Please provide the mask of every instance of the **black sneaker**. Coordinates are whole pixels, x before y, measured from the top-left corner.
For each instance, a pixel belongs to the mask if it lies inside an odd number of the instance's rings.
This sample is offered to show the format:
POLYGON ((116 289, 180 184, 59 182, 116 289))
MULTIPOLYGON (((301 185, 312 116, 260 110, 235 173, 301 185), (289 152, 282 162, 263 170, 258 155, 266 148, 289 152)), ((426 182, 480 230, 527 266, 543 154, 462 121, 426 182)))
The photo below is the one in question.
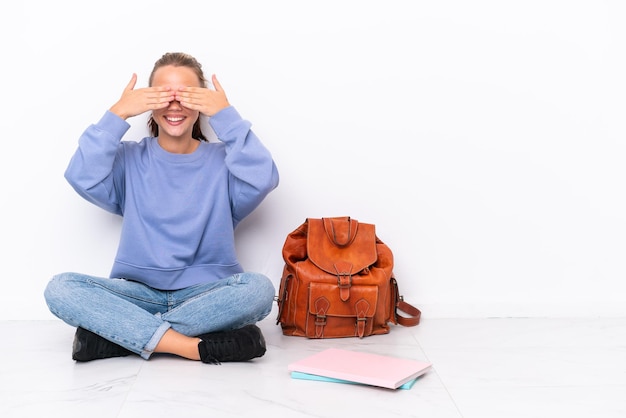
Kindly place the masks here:
POLYGON ((134 353, 92 332, 78 326, 76 331, 73 343, 73 349, 72 358, 76 361, 82 362, 113 357, 123 357, 134 353))
POLYGON ((256 325, 252 324, 235 330, 208 333, 197 336, 202 340, 198 346, 202 363, 219 364, 222 362, 240 362, 263 356, 266 351, 265 341, 260 329, 256 325))

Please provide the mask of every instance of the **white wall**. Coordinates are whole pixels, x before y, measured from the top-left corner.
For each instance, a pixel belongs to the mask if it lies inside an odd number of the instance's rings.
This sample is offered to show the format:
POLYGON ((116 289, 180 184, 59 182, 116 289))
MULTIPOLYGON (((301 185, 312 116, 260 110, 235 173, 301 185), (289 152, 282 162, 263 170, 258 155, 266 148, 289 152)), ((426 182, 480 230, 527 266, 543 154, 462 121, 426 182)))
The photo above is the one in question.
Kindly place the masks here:
MULTIPOLYGON (((282 266, 281 249, 286 235, 308 217, 348 216, 377 225, 378 236, 394 250, 397 276, 405 299, 421 308, 425 317, 520 316, 613 316, 626 314, 625 134, 626 92, 626 6, 621 1, 309 1, 120 1, 94 2, 40 0, 13 4, 1 13, 2 56, 1 147, 3 298, 0 308, 1 319, 51 319, 41 295, 48 279, 57 272, 72 270, 107 276, 116 247, 121 221, 80 199, 61 176, 83 130, 115 102, 134 71, 143 87, 154 62, 163 52, 179 50, 194 54, 204 65, 207 74, 217 73, 230 99, 272 151, 281 173, 283 183, 237 231, 239 254, 246 269, 266 273, 278 283, 282 266)), ((148 133, 140 116, 128 136, 130 140, 148 133)))

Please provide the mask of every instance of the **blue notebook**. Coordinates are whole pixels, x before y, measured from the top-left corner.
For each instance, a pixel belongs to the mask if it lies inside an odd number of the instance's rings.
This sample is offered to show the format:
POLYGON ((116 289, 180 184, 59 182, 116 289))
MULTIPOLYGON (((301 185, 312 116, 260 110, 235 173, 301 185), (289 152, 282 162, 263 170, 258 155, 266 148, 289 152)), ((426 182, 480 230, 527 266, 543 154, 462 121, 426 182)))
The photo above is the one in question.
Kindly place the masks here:
MULTIPOLYGON (((295 379, 312 380, 328 382, 349 384, 366 385, 362 383, 346 380, 333 378, 322 376, 306 373, 291 371, 291 377, 295 379)), ((409 381, 398 387, 398 389, 411 389, 416 382, 417 378, 409 381)))

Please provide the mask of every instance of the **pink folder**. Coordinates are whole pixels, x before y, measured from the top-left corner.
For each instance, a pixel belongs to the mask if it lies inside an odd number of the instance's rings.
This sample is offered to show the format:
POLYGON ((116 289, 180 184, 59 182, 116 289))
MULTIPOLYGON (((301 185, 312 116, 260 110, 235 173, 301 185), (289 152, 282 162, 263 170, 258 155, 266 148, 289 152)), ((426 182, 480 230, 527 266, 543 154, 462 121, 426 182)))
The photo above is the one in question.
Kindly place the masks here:
POLYGON ((395 389, 423 374, 431 367, 432 363, 394 357, 361 352, 334 348, 330 348, 295 362, 288 365, 288 370, 292 372, 299 372, 376 386, 395 389))

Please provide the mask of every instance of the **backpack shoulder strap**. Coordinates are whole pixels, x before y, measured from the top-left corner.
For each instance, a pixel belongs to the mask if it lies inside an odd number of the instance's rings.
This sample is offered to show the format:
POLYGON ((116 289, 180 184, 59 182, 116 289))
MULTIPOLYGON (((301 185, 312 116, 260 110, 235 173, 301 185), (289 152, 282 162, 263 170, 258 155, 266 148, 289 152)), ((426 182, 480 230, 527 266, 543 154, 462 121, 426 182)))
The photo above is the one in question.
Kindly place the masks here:
POLYGON ((396 303, 396 319, 399 324, 405 326, 415 326, 419 324, 421 316, 421 312, 419 309, 403 300, 402 295, 396 303), (402 311, 410 316, 403 316, 398 314, 398 311, 402 311))
POLYGON ((394 276, 391 279, 393 297, 395 301, 394 306, 394 315, 396 323, 400 325, 409 327, 419 325, 421 317, 421 312, 418 308, 407 302, 404 299, 399 293, 398 285, 394 276), (400 311, 409 316, 400 315, 399 311, 400 311))

